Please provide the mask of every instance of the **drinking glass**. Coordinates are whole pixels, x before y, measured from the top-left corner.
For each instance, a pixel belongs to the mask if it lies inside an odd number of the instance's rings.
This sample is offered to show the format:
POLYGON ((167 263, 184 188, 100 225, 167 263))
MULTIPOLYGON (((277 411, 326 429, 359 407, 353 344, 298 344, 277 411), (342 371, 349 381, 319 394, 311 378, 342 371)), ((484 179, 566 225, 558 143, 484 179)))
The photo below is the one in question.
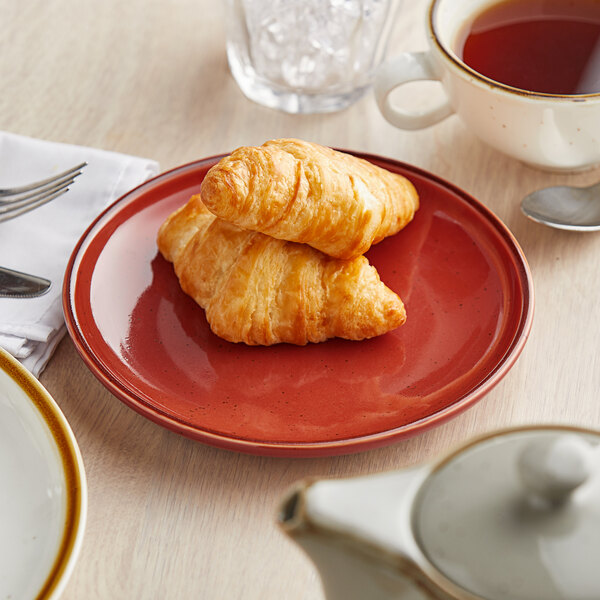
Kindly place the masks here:
POLYGON ((255 102, 291 113, 315 113, 336 111, 347 107, 364 94, 371 84, 374 71, 384 57, 400 0, 227 0, 226 22, 227 26, 227 55, 232 75, 244 94, 255 102))

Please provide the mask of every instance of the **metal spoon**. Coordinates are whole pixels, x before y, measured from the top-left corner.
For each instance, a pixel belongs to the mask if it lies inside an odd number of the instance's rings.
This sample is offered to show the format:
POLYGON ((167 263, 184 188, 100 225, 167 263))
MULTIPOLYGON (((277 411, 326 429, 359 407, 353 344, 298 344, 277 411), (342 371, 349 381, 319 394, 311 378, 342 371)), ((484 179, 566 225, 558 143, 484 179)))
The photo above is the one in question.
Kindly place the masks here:
POLYGON ((521 208, 525 215, 537 222, 556 228, 577 231, 600 231, 600 183, 587 187, 556 186, 536 191, 523 198, 521 208))

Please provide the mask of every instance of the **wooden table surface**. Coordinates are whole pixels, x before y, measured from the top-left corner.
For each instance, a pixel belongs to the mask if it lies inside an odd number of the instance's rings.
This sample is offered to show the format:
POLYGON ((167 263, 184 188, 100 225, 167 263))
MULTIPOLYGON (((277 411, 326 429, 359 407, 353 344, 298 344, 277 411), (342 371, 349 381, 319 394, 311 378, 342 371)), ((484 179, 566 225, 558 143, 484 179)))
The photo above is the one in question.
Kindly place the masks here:
MULTIPOLYGON (((481 144, 455 116, 434 127, 413 133, 396 130, 380 116, 371 93, 343 112, 326 115, 294 116, 267 109, 245 99, 230 76, 225 54, 222 4, 205 0, 53 0, 0 0, 4 31, 0 39, 0 129, 45 139, 89 146, 157 159, 162 171, 196 159, 279 137, 297 137, 333 146, 381 154, 419 166, 463 188, 494 211, 513 232, 529 261, 535 286, 536 308, 532 331, 525 349, 511 371, 480 403, 444 425, 392 446, 347 456, 313 459, 266 458, 239 454, 201 445, 149 422, 113 397, 89 371, 66 336, 40 379, 66 414, 79 443, 86 468, 89 491, 89 513, 83 549, 64 594, 65 600, 125 599, 321 599, 320 583, 308 559, 273 525, 277 500, 294 481, 307 476, 345 477, 404 467, 430 459, 477 434, 508 426, 537 423, 568 423, 600 428, 600 351, 600 234, 576 234, 549 229, 527 220, 519 211, 520 198, 534 189, 557 183, 589 184, 600 178, 597 170, 575 175, 558 175, 531 169, 481 144)), ((425 49, 423 0, 404 2, 389 53, 425 49)), ((439 92, 435 84, 413 85, 413 104, 439 92)))

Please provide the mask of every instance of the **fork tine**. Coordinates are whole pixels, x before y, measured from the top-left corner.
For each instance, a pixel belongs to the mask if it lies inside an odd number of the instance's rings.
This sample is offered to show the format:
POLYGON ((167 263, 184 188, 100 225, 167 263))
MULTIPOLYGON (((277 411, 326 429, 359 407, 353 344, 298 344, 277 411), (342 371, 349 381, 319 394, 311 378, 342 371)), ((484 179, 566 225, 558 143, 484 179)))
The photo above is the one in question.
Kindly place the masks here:
POLYGON ((3 203, 0 202, 0 215, 13 212, 23 207, 35 204, 39 200, 46 198, 54 192, 59 191, 69 186, 74 181, 73 179, 69 179, 60 183, 28 194, 20 198, 3 203))
POLYGON ((0 189, 0 198, 4 197, 5 198, 14 195, 22 194, 56 182, 72 175, 84 168, 87 164, 87 161, 80 164, 54 176, 35 182, 31 184, 17 187, 0 189))
POLYGON ((58 197, 68 191, 69 189, 66 185, 57 190, 49 192, 47 191, 40 196, 36 197, 32 202, 31 198, 28 202, 16 206, 12 205, 0 208, 0 223, 7 221, 26 213, 43 205, 58 197))
POLYGON ((22 204, 27 203, 28 200, 34 203, 36 195, 37 197, 47 192, 51 192, 63 187, 66 185, 70 185, 81 172, 81 170, 72 176, 61 179, 52 184, 48 184, 28 193, 22 194, 14 197, 6 198, 0 198, 0 213, 6 212, 12 207, 18 208, 22 204))

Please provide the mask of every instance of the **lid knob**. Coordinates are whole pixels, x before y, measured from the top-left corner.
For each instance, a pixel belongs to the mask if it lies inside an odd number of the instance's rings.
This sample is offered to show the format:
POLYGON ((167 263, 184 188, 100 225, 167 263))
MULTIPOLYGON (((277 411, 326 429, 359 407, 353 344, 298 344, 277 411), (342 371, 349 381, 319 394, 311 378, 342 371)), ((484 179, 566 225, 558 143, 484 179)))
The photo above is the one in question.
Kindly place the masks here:
POLYGON ((569 498, 570 494, 589 478, 593 469, 593 457, 596 450, 580 436, 565 434, 547 439, 537 439, 529 443, 522 451, 517 462, 518 471, 523 484, 528 492, 532 501, 546 505, 562 504, 569 498))
MULTIPOLYGON (((600 433, 556 427, 536 427, 493 435, 465 448, 432 472, 421 488, 414 514, 415 539, 430 562, 447 578, 476 597, 491 600, 600 600, 599 556, 600 546, 600 433)), ((474 597, 456 593, 453 597, 474 597)))

